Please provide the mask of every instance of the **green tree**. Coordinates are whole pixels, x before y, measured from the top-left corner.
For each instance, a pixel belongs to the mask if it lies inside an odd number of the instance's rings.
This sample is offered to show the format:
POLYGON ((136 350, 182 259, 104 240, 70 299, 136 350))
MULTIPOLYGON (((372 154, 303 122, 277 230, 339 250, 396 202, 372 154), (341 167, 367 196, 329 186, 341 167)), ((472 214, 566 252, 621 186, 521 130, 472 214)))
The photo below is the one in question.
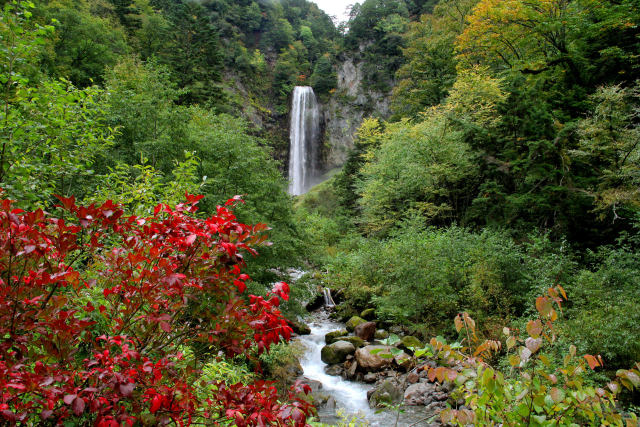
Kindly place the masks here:
POLYGON ((107 16, 101 16, 92 13, 90 4, 83 0, 53 0, 39 11, 47 21, 56 19, 56 30, 53 49, 43 52, 43 61, 50 74, 62 76, 71 80, 76 86, 85 87, 102 82, 105 69, 115 63, 119 57, 129 51, 124 31, 107 16))
POLYGON ((108 96, 106 100, 109 124, 118 130, 118 135, 110 156, 114 160, 130 164, 136 164, 143 158, 149 159, 150 165, 163 173, 169 173, 173 167, 174 159, 181 158, 183 151, 189 149, 186 126, 189 120, 189 114, 186 108, 175 104, 183 91, 178 90, 173 82, 168 68, 153 61, 144 63, 133 57, 128 57, 119 62, 113 69, 108 72, 106 84, 108 96))
POLYGON ((396 73, 398 81, 393 93, 393 109, 395 114, 404 117, 414 117, 429 106, 438 104, 445 98, 456 77, 456 64, 454 48, 455 39, 464 29, 466 20, 477 0, 457 0, 438 4, 432 14, 426 14, 421 16, 419 21, 411 23, 409 30, 405 35, 407 48, 403 49, 404 63, 396 73))
POLYGON ((593 167, 596 181, 594 186, 586 189, 596 200, 596 208, 600 211, 612 210, 616 219, 618 215, 617 210, 622 207, 633 208, 637 211, 640 206, 640 129, 637 123, 640 112, 640 86, 625 89, 619 86, 600 87, 592 97, 595 106, 591 115, 579 123, 578 128, 580 139, 579 147, 571 153, 574 159, 588 162, 593 167))
POLYGON ((24 207, 38 206, 47 207, 53 202, 52 194, 78 195, 87 190, 93 173, 92 166, 96 158, 108 148, 112 137, 111 131, 105 125, 104 114, 95 99, 101 95, 101 90, 93 87, 82 90, 76 88, 67 80, 54 80, 38 74, 35 64, 47 37, 53 32, 53 27, 42 27, 30 21, 31 11, 30 2, 7 3, 4 7, 0 21, 0 77, 3 87, 0 97, 0 185, 10 197, 20 201, 24 207))

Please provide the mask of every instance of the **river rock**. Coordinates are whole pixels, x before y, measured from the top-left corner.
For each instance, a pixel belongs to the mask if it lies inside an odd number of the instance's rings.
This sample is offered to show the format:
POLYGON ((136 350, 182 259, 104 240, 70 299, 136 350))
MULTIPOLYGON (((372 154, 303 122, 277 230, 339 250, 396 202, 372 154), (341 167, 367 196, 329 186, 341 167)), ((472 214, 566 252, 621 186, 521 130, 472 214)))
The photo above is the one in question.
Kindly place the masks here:
POLYGON ((368 373, 364 375, 363 380, 366 383, 375 383, 377 380, 377 375, 374 373, 368 373))
POLYGON ((398 403, 402 400, 403 394, 401 384, 395 379, 388 378, 377 385, 374 388, 368 392, 369 406, 372 408, 381 407, 398 403))
POLYGON ((411 372, 406 376, 408 377, 406 379, 408 383, 413 384, 417 383, 420 379, 420 377, 417 373, 413 372, 411 372))
POLYGON ((423 345, 420 341, 420 340, 410 335, 402 337, 400 345, 398 346, 407 349, 414 348, 418 349, 423 347, 423 345))
POLYGON ((340 339, 340 337, 346 336, 348 335, 348 331, 343 329, 343 330, 334 331, 330 332, 325 335, 325 340, 326 344, 331 344, 340 339))
POLYGON ((412 361, 411 356, 407 355, 404 351, 399 354, 393 357, 395 364, 407 370, 411 365, 412 361))
POLYGON ((356 316, 352 316, 346 323, 346 327, 347 331, 352 332, 355 330, 356 326, 357 326, 362 323, 365 323, 366 321, 360 317, 356 316))
POLYGON ((381 340, 386 339, 389 337, 389 333, 385 330, 381 329, 377 329, 379 330, 376 330, 374 337, 377 340, 381 340))
POLYGON ((325 363, 330 365, 335 364, 341 363, 345 361, 347 356, 354 353, 356 350, 354 345, 349 342, 345 341, 337 341, 333 343, 325 346, 321 349, 321 360, 325 363))
POLYGON ((392 365, 393 358, 386 358, 380 357, 380 354, 390 354, 391 347, 380 345, 369 345, 359 349, 355 352, 356 359, 360 368, 366 372, 377 371, 392 365), (375 354, 370 353, 374 350, 382 350, 375 354))
POLYGON ((346 341, 351 343, 357 348, 359 348, 365 346, 365 341, 361 338, 357 336, 344 336, 339 338, 339 340, 346 341))
POLYGON ((425 406, 432 402, 435 391, 435 384, 426 382, 424 383, 416 383, 411 385, 405 390, 404 395, 404 403, 409 406, 425 406))
POLYGON ((357 361, 352 361, 348 367, 345 364, 345 373, 346 379, 351 380, 353 380, 356 376, 357 367, 358 367, 357 361))
POLYGON ((302 382, 310 386, 311 390, 312 393, 317 392, 317 391, 322 389, 323 387, 322 383, 319 381, 315 380, 305 377, 301 377, 302 382))
POLYGON ((298 334, 299 335, 308 335, 312 332, 311 331, 310 327, 304 323, 296 320, 293 320, 287 319, 287 321, 291 327, 294 333, 298 334))
POLYGON ((363 310, 360 315, 363 319, 368 320, 370 321, 375 319, 375 309, 373 308, 369 308, 364 310, 363 310))
POLYGON ((325 366, 324 370, 327 375, 336 376, 340 376, 344 373, 344 369, 342 365, 340 364, 331 364, 333 365, 329 365, 325 366))
POLYGON ((355 335, 365 341, 371 341, 375 337, 376 327, 376 322, 364 322, 366 323, 361 323, 355 327, 354 332, 355 335))

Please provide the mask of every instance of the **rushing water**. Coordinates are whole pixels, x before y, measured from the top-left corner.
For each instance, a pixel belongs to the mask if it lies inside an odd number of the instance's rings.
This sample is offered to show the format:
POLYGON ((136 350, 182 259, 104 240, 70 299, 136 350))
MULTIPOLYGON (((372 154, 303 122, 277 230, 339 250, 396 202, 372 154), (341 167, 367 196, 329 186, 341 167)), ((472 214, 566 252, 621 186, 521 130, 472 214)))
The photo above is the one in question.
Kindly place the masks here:
POLYGON ((304 194, 314 184, 317 177, 319 127, 319 109, 313 89, 307 86, 299 86, 294 89, 291 113, 289 171, 289 193, 293 195, 304 194))
MULTIPOLYGON (((324 336, 329 332, 344 329, 344 325, 330 320, 325 312, 317 313, 310 324, 311 334, 298 337, 306 348, 306 353, 301 362, 305 377, 322 383, 321 393, 331 397, 335 400, 336 408, 341 410, 343 417, 351 418, 356 415, 365 424, 374 427, 410 427, 426 426, 424 407, 405 407, 399 417, 392 411, 385 411, 381 412, 370 409, 367 398, 367 392, 372 386, 367 384, 346 380, 339 376, 334 376, 326 374, 324 369, 326 365, 321 360, 321 350, 325 343, 324 336)), ((319 415, 322 422, 331 425, 337 424, 339 420, 334 409, 330 408, 320 408, 319 415)))
MULTIPOLYGON (((331 321, 323 317, 315 319, 310 325, 311 335, 300 336, 300 341, 304 344, 307 350, 301 362, 305 377, 321 382, 323 386, 321 392, 334 398, 336 402, 336 407, 344 409, 345 415, 358 415, 369 420, 375 414, 369 407, 366 395, 370 385, 344 380, 339 376, 332 376, 325 373, 324 369, 325 365, 321 360, 321 350, 325 343, 325 334, 335 330, 342 329, 343 325, 331 321)), ((328 423, 335 421, 332 411, 320 412, 321 420, 328 423)))

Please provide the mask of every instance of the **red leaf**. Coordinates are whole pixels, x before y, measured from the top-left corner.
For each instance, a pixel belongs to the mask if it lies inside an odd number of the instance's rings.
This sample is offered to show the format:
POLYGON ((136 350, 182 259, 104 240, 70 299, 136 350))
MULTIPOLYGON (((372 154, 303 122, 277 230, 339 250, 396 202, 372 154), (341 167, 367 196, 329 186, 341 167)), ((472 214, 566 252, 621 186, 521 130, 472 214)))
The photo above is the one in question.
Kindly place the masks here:
POLYGON ((73 411, 76 416, 80 416, 84 411, 85 407, 85 403, 83 399, 79 397, 73 401, 72 406, 73 411))
POLYGON ((135 388, 135 384, 133 383, 125 383, 119 385, 120 392, 123 396, 127 397, 131 396, 132 393, 134 388, 135 388))
POLYGON ((64 403, 68 405, 71 405, 74 400, 75 400, 77 396, 76 394, 73 394, 69 395, 65 395, 63 399, 64 403))
POLYGON ((168 333, 171 332, 171 326, 166 322, 160 322, 160 328, 164 331, 168 333))
POLYGON ((600 366, 600 362, 594 356, 590 355, 586 354, 588 355, 584 355, 584 357, 586 360, 589 366, 592 370, 595 370, 596 367, 600 366))
POLYGON ((152 400, 152 404, 150 410, 151 413, 155 413, 156 412, 161 408, 162 404, 162 396, 158 395, 156 395, 152 400))

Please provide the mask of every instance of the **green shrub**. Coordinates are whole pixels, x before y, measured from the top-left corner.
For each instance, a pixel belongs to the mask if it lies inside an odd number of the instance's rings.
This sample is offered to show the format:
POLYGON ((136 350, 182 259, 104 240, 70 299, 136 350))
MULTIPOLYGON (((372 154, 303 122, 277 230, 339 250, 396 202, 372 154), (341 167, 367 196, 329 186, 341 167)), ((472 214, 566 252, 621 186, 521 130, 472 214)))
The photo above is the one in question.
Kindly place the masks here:
POLYGON ((572 304, 567 311, 568 324, 572 341, 583 351, 602 354, 609 367, 617 367, 628 366, 640 359, 640 310, 640 271, 639 254, 625 249, 611 250, 601 250, 598 256, 602 259, 593 271, 587 270, 580 271, 573 283, 567 286, 567 290, 571 295, 572 304))
POLYGON ((392 237, 384 240, 367 239, 353 252, 337 254, 327 266, 327 281, 331 287, 343 288, 349 303, 357 308, 364 308, 372 303, 381 319, 406 324, 422 325, 433 331, 447 330, 448 319, 463 310, 471 312, 475 317, 485 320, 490 316, 502 318, 521 315, 525 311, 527 296, 538 280, 544 280, 553 285, 555 270, 549 269, 550 259, 566 265, 566 256, 549 248, 545 254, 528 254, 525 248, 517 245, 504 233, 487 230, 477 234, 461 227, 423 230, 413 225, 408 225, 392 237))

